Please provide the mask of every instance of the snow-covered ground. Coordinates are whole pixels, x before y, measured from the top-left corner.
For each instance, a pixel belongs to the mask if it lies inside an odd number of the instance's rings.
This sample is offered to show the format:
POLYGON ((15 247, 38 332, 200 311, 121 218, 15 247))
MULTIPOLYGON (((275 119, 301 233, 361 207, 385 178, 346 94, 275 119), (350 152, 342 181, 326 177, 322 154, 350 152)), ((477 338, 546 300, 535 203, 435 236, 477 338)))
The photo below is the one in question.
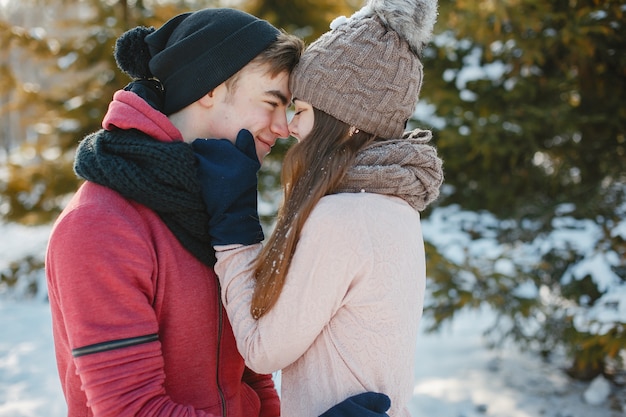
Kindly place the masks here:
MULTIPOLYGON (((488 312, 473 313, 469 312, 459 316, 451 327, 438 334, 419 335, 418 347, 414 394, 410 410, 415 417, 473 417, 477 416, 518 417, 615 417, 626 415, 611 408, 611 402, 608 398, 598 405, 587 404, 582 397, 591 384, 572 381, 559 370, 557 366, 544 363, 535 358, 521 354, 512 349, 505 352, 490 351, 482 345, 481 332, 489 324, 492 317, 488 312)), ((65 417, 66 410, 55 368, 48 304, 37 300, 25 302, 0 301, 0 326, 2 333, 0 340, 0 417, 65 417)), ((591 394, 602 395, 601 386, 591 394)))
MULTIPOLYGON (((535 357, 519 352, 513 347, 497 351, 488 350, 483 344, 482 333, 492 322, 494 313, 486 310, 477 312, 468 311, 459 315, 452 324, 435 334, 420 334, 417 343, 414 396, 410 406, 413 417, 473 417, 482 416, 507 417, 625 417, 626 392, 601 380, 587 383, 572 380, 563 373, 558 363, 546 363, 535 357)), ((48 305, 43 297, 27 301, 15 301, 3 294, 0 286, 0 417, 59 417, 67 415, 55 366, 48 305)), ((19 254, 44 250, 48 232, 46 228, 26 228, 10 225, 0 225, 0 270, 6 268, 8 260, 16 259, 19 254)))

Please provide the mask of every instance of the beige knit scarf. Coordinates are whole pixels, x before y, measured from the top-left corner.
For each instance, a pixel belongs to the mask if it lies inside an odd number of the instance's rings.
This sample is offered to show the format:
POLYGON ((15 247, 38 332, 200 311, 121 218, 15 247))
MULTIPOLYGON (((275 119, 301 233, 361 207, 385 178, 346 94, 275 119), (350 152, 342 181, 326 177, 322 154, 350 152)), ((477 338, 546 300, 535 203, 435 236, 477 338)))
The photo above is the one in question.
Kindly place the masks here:
POLYGON ((443 178, 442 160, 437 156, 436 148, 426 143, 432 139, 432 131, 417 129, 406 133, 403 138, 376 142, 362 150, 357 156, 353 167, 348 170, 337 192, 366 192, 397 196, 405 200, 417 211, 422 211, 433 201, 438 197, 443 178))

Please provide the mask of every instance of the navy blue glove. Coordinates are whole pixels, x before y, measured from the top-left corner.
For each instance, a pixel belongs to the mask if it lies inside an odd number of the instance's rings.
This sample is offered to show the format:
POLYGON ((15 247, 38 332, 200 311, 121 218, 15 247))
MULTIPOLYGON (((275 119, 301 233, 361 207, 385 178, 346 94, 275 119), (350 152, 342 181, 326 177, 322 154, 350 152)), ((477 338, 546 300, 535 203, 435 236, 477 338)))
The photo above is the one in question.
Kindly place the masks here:
POLYGON ((220 245, 237 244, 248 245, 261 242, 264 238, 257 210, 257 173, 261 165, 257 156, 253 137, 249 131, 241 130, 238 134, 235 144, 226 139, 197 139, 190 144, 195 153, 198 164, 198 174, 202 188, 202 194, 210 218, 209 223, 209 233, 212 246, 220 245))
POLYGON ((388 396, 382 393, 370 392, 366 392, 350 397, 326 411, 319 417, 389 417, 386 411, 390 408, 391 402, 388 396))

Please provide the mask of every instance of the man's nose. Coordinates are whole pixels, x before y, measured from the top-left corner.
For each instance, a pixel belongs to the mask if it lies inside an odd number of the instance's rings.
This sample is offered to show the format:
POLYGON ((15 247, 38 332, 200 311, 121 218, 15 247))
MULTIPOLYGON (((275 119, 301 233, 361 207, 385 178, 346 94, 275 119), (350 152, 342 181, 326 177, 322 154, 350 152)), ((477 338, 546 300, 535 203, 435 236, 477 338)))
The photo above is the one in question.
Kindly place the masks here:
POLYGON ((288 123, 286 113, 281 115, 276 115, 272 121, 271 130, 274 134, 281 138, 285 138, 289 137, 290 132, 288 123))

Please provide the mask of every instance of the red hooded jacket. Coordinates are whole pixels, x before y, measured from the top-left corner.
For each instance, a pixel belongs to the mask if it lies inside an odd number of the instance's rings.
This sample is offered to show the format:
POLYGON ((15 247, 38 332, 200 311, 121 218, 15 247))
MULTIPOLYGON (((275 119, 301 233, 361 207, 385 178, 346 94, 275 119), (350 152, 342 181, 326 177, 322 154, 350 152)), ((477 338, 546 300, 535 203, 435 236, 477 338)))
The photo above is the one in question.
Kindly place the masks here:
MULTIPOLYGON (((46 257, 46 271, 58 368, 68 407, 68 416, 179 416, 270 417, 279 415, 279 400, 270 375, 259 375, 247 369, 237 349, 232 330, 221 303, 218 283, 214 271, 191 255, 178 241, 154 211, 107 188, 87 181, 80 188, 56 222, 52 232, 46 257)), ((104 129, 138 129, 161 141, 182 140, 180 133, 163 114, 156 111, 132 92, 118 91, 103 122, 104 129)))

